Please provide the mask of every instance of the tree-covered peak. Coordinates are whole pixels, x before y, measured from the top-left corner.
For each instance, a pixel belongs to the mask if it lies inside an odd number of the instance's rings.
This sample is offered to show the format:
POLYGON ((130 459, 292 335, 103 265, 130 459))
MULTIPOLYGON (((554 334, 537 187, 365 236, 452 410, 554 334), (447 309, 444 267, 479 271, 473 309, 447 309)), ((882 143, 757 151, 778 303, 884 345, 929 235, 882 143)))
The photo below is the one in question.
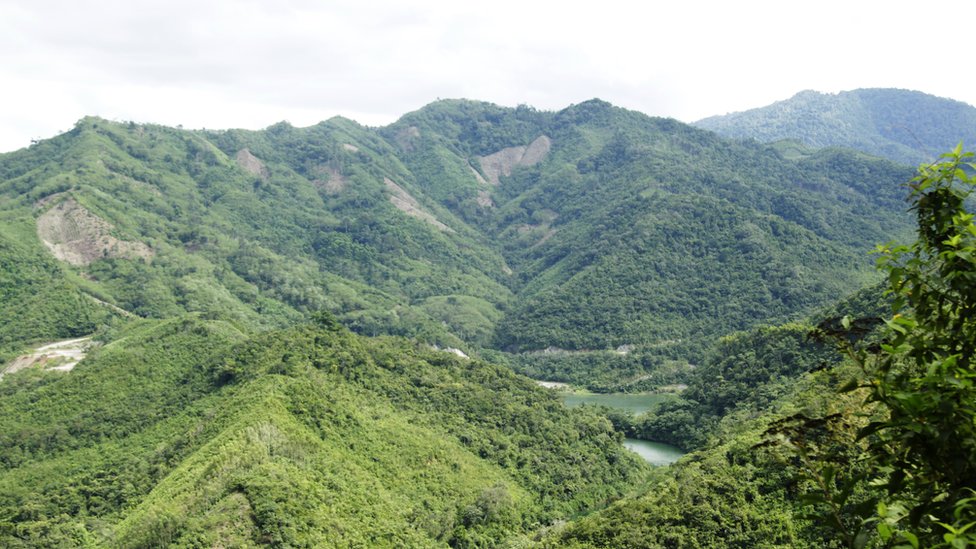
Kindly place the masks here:
POLYGON ((857 149, 878 156, 913 165, 934 160, 941 152, 952 148, 961 140, 967 143, 976 141, 976 106, 911 90, 887 88, 866 88, 829 94, 806 90, 786 100, 779 101, 765 107, 699 120, 695 125, 730 137, 755 139, 762 142, 771 142, 783 139, 795 139, 814 147, 837 146, 857 149))

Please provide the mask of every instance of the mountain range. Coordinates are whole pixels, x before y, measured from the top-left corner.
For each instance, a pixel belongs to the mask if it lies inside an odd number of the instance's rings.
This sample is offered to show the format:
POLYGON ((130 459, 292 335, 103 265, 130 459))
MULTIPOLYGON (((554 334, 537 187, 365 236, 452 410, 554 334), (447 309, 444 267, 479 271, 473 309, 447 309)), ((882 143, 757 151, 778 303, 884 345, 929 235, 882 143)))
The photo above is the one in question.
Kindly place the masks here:
POLYGON ((66 134, 3 157, 0 167, 0 214, 9 238, 4 248, 12 264, 31 262, 51 275, 32 282, 40 286, 5 306, 30 312, 2 329, 0 349, 22 338, 66 337, 93 330, 102 317, 124 311, 144 318, 163 318, 182 312, 216 313, 259 326, 284 326, 314 311, 328 310, 357 333, 405 335, 460 349, 603 351, 625 347, 688 360, 707 338, 812 311, 871 280, 869 246, 903 236, 908 225, 900 186, 912 172, 895 164, 842 150, 815 151, 789 158, 775 147, 726 140, 672 120, 653 118, 594 100, 553 113, 467 101, 439 101, 378 130, 338 118, 304 129, 281 123, 262 131, 191 131, 86 118, 66 134), (26 306, 39 295, 43 311, 26 306), (43 327, 44 319, 75 315, 43 327))
POLYGON ((913 169, 869 151, 730 138, 669 119, 654 118, 594 99, 553 112, 443 99, 378 129, 338 117, 304 129, 281 123, 262 130, 195 131, 85 117, 70 131, 0 158, 0 420, 0 544, 12 547, 51 546, 532 546, 604 547, 658 543, 689 547, 729 539, 797 543, 823 533, 791 515, 792 504, 775 456, 752 454, 771 413, 818 403, 831 392, 827 373, 811 381, 804 376, 831 361, 805 337, 826 308, 868 286, 839 308, 873 312, 881 298, 869 251, 878 243, 911 239, 912 222, 904 198, 913 169), (557 396, 513 371, 602 390, 688 389, 640 421, 593 408, 566 410, 557 396), (687 466, 656 473, 620 446, 623 432, 700 449, 687 466), (29 348, 64 338, 87 338, 78 364, 29 348), (637 518, 643 526, 613 529, 637 518))

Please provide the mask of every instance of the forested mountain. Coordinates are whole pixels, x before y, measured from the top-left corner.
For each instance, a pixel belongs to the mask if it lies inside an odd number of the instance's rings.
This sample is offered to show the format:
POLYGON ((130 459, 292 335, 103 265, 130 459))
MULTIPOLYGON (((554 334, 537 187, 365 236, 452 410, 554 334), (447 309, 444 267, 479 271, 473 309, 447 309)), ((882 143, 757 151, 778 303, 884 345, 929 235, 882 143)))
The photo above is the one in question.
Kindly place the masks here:
MULTIPOLYGON (((891 240, 906 231, 901 185, 910 172, 889 163, 834 149, 790 159, 769 146, 731 141, 671 120, 653 118, 594 100, 553 113, 452 100, 434 103, 385 128, 372 129, 338 118, 304 129, 281 123, 262 131, 197 131, 84 119, 70 132, 0 158, 0 215, 7 235, 24 235, 2 248, 12 265, 30 262, 51 275, 30 296, 44 295, 45 317, 74 316, 47 326, 20 327, 30 314, 5 327, 0 346, 13 349, 20 340, 84 333, 120 310, 142 317, 161 318, 186 312, 219 312, 251 325, 285 326, 317 310, 329 310, 356 333, 414 336, 442 346, 527 352, 555 347, 572 351, 606 351, 622 347, 672 359, 691 359, 710 337, 806 313, 862 285, 872 277, 865 244, 891 240)), ((7 301, 7 307, 30 310, 27 295, 7 301)), ((648 373, 643 366, 629 369, 629 379, 648 373)), ((568 377, 572 368, 559 366, 553 373, 568 377)))
MULTIPOLYGON (((384 128, 368 128, 339 117, 305 129, 280 123, 261 131, 197 131, 84 118, 70 132, 0 157, 0 521, 2 546, 530 546, 655 546, 680 537, 686 547, 724 540, 786 544, 827 535, 795 516, 787 472, 772 473, 781 454, 749 454, 775 419, 830 399, 835 373, 809 373, 837 362, 806 337, 826 306, 879 279, 866 252, 875 244, 911 236, 904 184, 913 173, 896 163, 841 149, 815 151, 731 140, 672 120, 653 118, 594 100, 555 112, 446 99, 427 106, 384 128), (567 411, 554 396, 511 370, 603 389, 688 385, 681 396, 639 420, 590 409, 567 411), (670 477, 654 472, 620 447, 623 432, 702 450, 670 477), (45 369, 17 359, 37 343, 92 336, 86 357, 73 369, 37 350, 45 369)), ((879 305, 877 290, 853 299, 857 312, 879 305)))
POLYGON ((967 145, 976 143, 976 107, 957 101, 908 90, 879 88, 875 89, 860 89, 832 94, 804 91, 791 98, 768 106, 730 114, 710 117, 693 124, 729 137, 754 139, 766 143, 782 140, 794 140, 813 147, 841 147, 850 148, 911 165, 932 161, 962 141, 967 145))

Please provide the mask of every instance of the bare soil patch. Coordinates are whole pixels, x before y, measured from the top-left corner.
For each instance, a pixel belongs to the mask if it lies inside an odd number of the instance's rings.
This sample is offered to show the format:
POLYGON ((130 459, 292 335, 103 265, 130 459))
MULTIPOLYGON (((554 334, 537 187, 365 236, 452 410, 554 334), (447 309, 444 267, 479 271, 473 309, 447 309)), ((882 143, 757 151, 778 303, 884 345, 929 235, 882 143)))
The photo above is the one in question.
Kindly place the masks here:
POLYGON ((517 166, 532 166, 544 159, 551 149, 551 139, 543 134, 537 138, 529 146, 510 147, 487 156, 479 157, 479 161, 489 183, 496 186, 500 184, 500 176, 510 176, 513 168, 517 166))
POLYGON ((485 190, 479 190, 478 195, 476 200, 478 205, 484 207, 491 208, 495 207, 495 204, 489 193, 485 190))
POLYGON ((246 147, 238 152, 235 158, 237 165, 249 173, 259 177, 263 180, 267 180, 270 174, 267 168, 263 162, 252 154, 246 147))
POLYGON ((405 151, 412 151, 414 148, 414 141, 422 135, 416 126, 410 126, 401 130, 395 135, 394 140, 401 149, 405 151))
POLYGON ((484 178, 474 167, 469 165, 469 168, 478 183, 481 185, 487 186, 489 184, 484 178))
POLYGON ((122 240, 113 236, 114 226, 87 210, 72 198, 67 198, 49 209, 37 219, 37 235, 56 258, 76 266, 86 266, 98 259, 107 257, 150 260, 154 255, 153 250, 141 242, 122 240))
POLYGON ((552 144, 551 139, 547 136, 541 135, 529 145, 520 161, 520 165, 530 166, 538 163, 546 157, 550 151, 552 144))
POLYGON ((15 358, 0 370, 0 379, 6 374, 11 374, 29 367, 42 367, 48 370, 69 371, 75 367, 86 355, 87 350, 91 343, 91 336, 55 342, 38 347, 30 353, 15 358))
POLYGON ((438 220, 431 214, 423 210, 417 200, 413 197, 405 190, 389 178, 384 178, 384 183, 391 194, 389 198, 391 202, 394 206, 408 215, 422 220, 436 227, 441 230, 453 232, 453 230, 438 220))

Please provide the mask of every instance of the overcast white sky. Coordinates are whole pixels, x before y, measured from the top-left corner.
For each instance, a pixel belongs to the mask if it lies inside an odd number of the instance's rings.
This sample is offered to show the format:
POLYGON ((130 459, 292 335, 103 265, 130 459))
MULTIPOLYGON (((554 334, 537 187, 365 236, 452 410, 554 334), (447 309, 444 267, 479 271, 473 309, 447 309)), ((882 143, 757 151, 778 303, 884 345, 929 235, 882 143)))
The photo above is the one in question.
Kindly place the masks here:
POLYGON ((959 0, 928 2, 836 0, 804 1, 573 1, 489 0, 485 1, 177 0, 154 1, 4 0, 0 5, 0 152, 13 150, 69 129, 84 115, 198 128, 262 128, 283 119, 302 127, 340 114, 368 125, 383 125, 438 98, 471 98, 512 106, 522 103, 552 111, 596 96, 622 107, 685 121, 766 105, 806 89, 830 92, 866 87, 903 87, 976 104, 972 32, 976 2, 959 0))

